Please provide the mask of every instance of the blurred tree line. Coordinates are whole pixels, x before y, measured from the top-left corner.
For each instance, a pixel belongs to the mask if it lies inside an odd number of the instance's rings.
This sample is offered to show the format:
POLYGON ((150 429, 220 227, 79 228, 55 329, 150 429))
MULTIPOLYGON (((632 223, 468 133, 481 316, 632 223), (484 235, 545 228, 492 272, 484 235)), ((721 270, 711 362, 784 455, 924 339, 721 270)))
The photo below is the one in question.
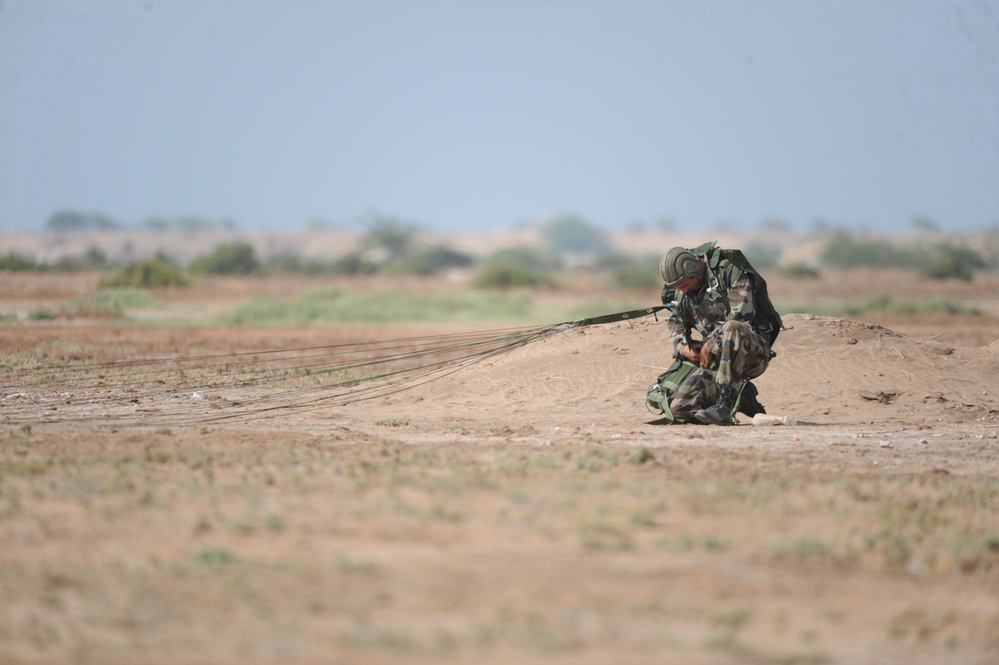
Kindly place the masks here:
POLYGON ((173 231, 196 232, 211 230, 234 230, 238 227, 233 220, 227 218, 218 221, 192 215, 180 216, 172 218, 150 217, 134 227, 127 227, 108 215, 93 212, 73 210, 58 210, 48 217, 45 224, 45 230, 49 232, 77 232, 112 231, 133 228, 166 232, 173 231))
MULTIPOLYGON (((310 259, 288 251, 261 258, 251 243, 238 240, 219 245, 211 252, 196 257, 185 266, 161 253, 149 259, 114 265, 97 247, 89 247, 79 255, 50 264, 37 263, 30 257, 12 253, 0 257, 0 272, 42 272, 103 271, 103 287, 183 287, 198 275, 270 275, 285 274, 360 277, 375 275, 430 276, 456 271, 472 272, 475 285, 482 288, 557 287, 559 278, 581 269, 603 273, 612 286, 647 290, 659 287, 658 253, 635 256, 615 252, 603 231, 586 220, 571 214, 549 218, 538 225, 541 245, 501 248, 484 257, 475 257, 446 245, 422 242, 422 230, 417 224, 392 217, 377 217, 368 221, 355 246, 333 259, 310 259)), ((824 227, 815 231, 822 241, 818 265, 784 262, 780 246, 759 241, 742 248, 755 267, 765 274, 774 271, 797 278, 818 277, 822 269, 845 269, 868 267, 913 270, 926 279, 972 280, 977 272, 997 268, 999 233, 990 234, 991 242, 972 246, 970 242, 931 235, 900 245, 891 241, 824 227)), ((50 217, 45 227, 50 231, 104 231, 123 228, 104 214, 60 211, 50 217)), ((181 217, 170 220, 149 218, 142 227, 154 231, 235 230, 232 220, 213 221, 194 217, 181 217)), ((783 226, 771 221, 765 230, 771 232, 783 226)), ((933 230, 931 222, 923 220, 922 230, 933 230)))

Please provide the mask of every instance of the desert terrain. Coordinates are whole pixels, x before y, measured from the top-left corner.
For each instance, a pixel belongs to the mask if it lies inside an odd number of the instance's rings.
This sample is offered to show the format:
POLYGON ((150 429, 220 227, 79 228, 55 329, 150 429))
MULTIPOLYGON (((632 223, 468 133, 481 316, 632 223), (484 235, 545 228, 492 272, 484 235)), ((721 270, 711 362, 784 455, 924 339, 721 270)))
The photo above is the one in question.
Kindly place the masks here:
MULTIPOLYGON (((336 358, 344 346, 422 350, 402 362, 424 364, 450 340, 501 337, 512 324, 254 327, 162 322, 165 316, 207 317, 260 294, 287 299, 323 279, 204 279, 188 291, 156 293, 167 311, 132 312, 128 319, 5 320, 0 341, 0 663, 459 663, 906 664, 999 662, 999 293, 994 274, 968 283, 922 283, 892 271, 854 271, 813 280, 769 278, 774 300, 787 303, 776 358, 757 384, 768 413, 794 417, 794 426, 665 426, 644 406, 644 391, 668 362, 663 316, 554 329, 529 342, 462 364, 445 355, 444 371, 355 398, 354 387, 299 368, 336 358), (946 298, 975 306, 977 315, 887 314, 841 317, 801 313, 793 304, 883 294, 913 298, 946 298)), ((0 274, 0 312, 26 312, 96 292, 97 276, 0 274)), ((558 324, 565 304, 593 295, 584 287, 539 295, 558 324)), ((432 281, 414 288, 449 288, 432 281)))

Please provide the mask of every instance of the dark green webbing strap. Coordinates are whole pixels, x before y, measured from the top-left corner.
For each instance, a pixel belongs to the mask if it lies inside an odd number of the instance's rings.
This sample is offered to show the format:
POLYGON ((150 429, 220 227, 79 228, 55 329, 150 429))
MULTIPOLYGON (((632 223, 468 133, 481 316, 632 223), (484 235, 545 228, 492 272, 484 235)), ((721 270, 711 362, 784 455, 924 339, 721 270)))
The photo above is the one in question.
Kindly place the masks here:
POLYGON ((603 324, 643 317, 660 311, 669 307, 666 305, 659 305, 641 309, 621 312, 593 317, 585 318, 575 321, 562 323, 559 327, 576 327, 603 324))

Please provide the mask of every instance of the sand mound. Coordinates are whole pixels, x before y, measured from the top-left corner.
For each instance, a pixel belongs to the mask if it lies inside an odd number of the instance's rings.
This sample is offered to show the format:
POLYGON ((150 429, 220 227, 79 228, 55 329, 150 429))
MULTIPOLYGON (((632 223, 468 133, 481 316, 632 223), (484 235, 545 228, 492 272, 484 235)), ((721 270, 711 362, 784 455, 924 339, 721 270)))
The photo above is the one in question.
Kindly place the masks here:
MULTIPOLYGON (((999 351, 999 343, 980 348, 953 348, 933 341, 913 339, 877 325, 838 318, 793 314, 784 316, 786 327, 774 347, 778 354, 767 373, 756 381, 764 404, 770 413, 793 414, 799 421, 820 424, 904 422, 914 423, 994 421, 999 411, 999 378, 982 358, 999 351)), ((423 387, 415 398, 425 409, 438 405, 485 414, 537 414, 558 415, 570 421, 596 420, 630 422, 653 419, 642 403, 645 390, 669 363, 666 321, 650 317, 634 321, 566 330, 423 387)))

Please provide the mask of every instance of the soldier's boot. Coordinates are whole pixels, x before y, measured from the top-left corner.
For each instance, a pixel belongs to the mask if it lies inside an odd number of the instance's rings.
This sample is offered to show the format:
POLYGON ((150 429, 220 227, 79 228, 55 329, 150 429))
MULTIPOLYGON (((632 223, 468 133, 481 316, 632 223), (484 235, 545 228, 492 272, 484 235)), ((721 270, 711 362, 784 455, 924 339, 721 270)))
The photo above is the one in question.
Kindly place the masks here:
POLYGON ((730 385, 723 385, 721 389, 717 402, 712 406, 695 412, 695 418, 702 423, 720 425, 734 425, 733 414, 736 396, 730 385))
POLYGON ((766 413, 765 407, 759 402, 757 389, 753 382, 747 381, 744 386, 738 399, 738 405, 737 412, 742 413, 749 417, 762 413, 766 413))

